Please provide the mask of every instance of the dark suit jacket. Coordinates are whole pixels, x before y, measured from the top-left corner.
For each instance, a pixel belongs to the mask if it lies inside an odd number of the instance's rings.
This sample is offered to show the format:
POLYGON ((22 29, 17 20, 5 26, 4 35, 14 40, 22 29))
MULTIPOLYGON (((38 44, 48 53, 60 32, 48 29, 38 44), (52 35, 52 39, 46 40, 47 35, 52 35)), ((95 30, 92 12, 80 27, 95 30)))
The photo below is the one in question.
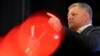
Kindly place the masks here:
POLYGON ((56 50, 54 54, 51 55, 53 56, 74 56, 72 55, 77 56, 75 55, 80 56, 97 56, 98 55, 99 56, 100 46, 100 39, 99 41, 100 37, 100 28, 98 27, 94 28, 96 27, 90 26, 84 30, 81 34, 75 33, 77 32, 72 31, 67 28, 66 29, 65 27, 66 31, 65 37, 62 43, 58 49, 56 50))

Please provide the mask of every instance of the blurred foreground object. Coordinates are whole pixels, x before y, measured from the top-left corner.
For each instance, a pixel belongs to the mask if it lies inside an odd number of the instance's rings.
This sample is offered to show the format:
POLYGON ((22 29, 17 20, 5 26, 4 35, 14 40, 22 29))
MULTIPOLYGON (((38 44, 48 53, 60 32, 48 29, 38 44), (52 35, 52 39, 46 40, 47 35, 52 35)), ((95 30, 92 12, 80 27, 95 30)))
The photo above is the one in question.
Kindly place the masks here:
POLYGON ((15 27, 7 34, 3 40, 1 49, 0 50, 1 54, 0 52, 0 56, 49 56, 57 50, 57 49, 60 45, 63 40, 63 31, 61 30, 62 26, 60 21, 59 18, 58 18, 51 13, 49 12, 44 11, 41 11, 37 12, 28 17, 22 24, 17 26, 18 27, 15 27))

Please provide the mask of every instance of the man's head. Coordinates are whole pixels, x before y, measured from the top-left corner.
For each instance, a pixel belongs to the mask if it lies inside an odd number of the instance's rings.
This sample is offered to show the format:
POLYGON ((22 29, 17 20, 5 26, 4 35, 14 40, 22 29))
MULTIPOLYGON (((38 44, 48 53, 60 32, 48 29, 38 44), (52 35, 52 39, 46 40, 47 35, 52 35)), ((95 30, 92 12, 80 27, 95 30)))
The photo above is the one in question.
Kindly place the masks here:
POLYGON ((73 4, 69 6, 68 11, 68 19, 67 17, 68 21, 68 24, 69 28, 75 31, 79 30, 77 29, 79 28, 90 23, 92 23, 92 10, 90 6, 88 4, 84 3, 73 3, 73 4))

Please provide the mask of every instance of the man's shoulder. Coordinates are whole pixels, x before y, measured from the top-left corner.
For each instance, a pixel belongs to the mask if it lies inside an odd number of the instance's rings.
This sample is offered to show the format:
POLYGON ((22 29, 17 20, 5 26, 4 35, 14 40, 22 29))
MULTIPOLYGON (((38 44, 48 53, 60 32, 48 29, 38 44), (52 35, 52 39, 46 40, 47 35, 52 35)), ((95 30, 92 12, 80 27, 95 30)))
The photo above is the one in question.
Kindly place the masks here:
POLYGON ((98 29, 96 30, 100 30, 100 26, 96 26, 95 25, 94 30, 98 29))
POLYGON ((93 32, 99 32, 100 34, 100 26, 96 26, 90 31, 93 32))

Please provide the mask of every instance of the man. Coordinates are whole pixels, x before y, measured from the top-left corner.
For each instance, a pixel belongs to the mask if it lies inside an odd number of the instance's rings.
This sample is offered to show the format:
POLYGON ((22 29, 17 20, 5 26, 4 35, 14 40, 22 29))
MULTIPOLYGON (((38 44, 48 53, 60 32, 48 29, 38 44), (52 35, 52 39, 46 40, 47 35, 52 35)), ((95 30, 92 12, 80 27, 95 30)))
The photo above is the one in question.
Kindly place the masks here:
POLYGON ((69 29, 73 30, 74 31, 79 33, 81 37, 79 38, 89 49, 90 47, 90 50, 94 53, 100 51, 100 28, 96 27, 93 27, 92 22, 92 17, 93 13, 92 15, 92 10, 90 6, 88 4, 84 3, 75 3, 71 5, 70 5, 68 9, 69 10, 68 13, 68 21, 69 29))
MULTIPOLYGON (((64 56, 68 55, 72 56, 70 55, 85 56, 100 56, 100 27, 94 27, 92 24, 92 17, 93 13, 92 15, 92 10, 90 6, 88 4, 84 3, 74 3, 68 7, 68 19, 67 17, 68 21, 68 25, 69 29, 67 28, 65 28, 66 30, 66 36, 63 42, 56 52, 52 55, 55 56, 64 56)), ((62 26, 58 26, 61 27, 63 28, 62 26)))

